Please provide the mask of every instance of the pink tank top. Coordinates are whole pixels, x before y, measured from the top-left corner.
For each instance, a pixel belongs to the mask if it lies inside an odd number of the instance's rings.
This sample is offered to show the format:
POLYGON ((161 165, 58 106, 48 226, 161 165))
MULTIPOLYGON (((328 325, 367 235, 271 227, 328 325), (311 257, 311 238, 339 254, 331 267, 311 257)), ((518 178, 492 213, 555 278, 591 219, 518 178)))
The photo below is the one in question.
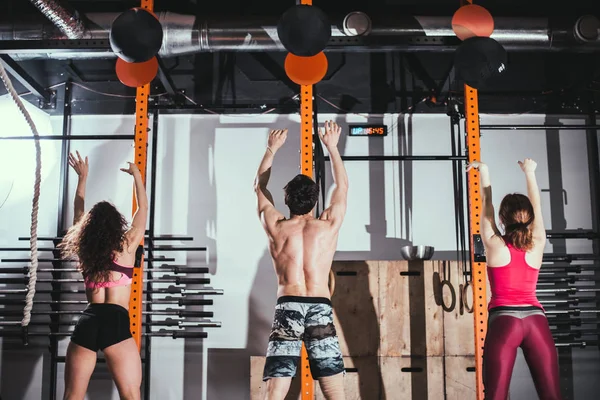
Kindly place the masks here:
POLYGON ((539 274, 539 270, 528 265, 525 258, 526 252, 514 248, 511 244, 507 243, 511 258, 510 262, 506 265, 501 267, 487 267, 488 274, 492 295, 488 308, 489 309, 502 306, 509 306, 528 305, 543 308, 536 295, 536 288, 539 274))
POLYGON ((132 281, 133 271, 133 266, 126 266, 116 263, 114 260, 108 268, 111 272, 112 271, 121 273, 121 278, 115 281, 99 282, 99 283, 91 281, 85 279, 85 287, 89 289, 104 288, 108 288, 120 286, 125 286, 130 285, 132 281))

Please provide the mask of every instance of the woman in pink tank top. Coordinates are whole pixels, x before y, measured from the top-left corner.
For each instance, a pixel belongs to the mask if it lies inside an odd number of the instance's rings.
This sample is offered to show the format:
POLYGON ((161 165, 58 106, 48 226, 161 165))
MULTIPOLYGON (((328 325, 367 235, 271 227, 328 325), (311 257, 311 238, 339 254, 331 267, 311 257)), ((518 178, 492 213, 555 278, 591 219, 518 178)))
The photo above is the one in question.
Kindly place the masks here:
POLYGON ((508 397, 510 382, 518 348, 522 350, 531 373, 540 400, 556 400, 561 399, 557 353, 552 335, 543 309, 536 296, 536 287, 546 239, 546 233, 542 217, 540 196, 535 174, 536 164, 531 158, 518 163, 525 175, 527 186, 528 196, 520 194, 508 194, 502 200, 499 211, 499 219, 504 228, 504 236, 496 225, 489 171, 485 163, 473 162, 467 169, 476 168, 480 173, 480 184, 483 202, 483 210, 480 233, 486 252, 487 269, 492 295, 489 305, 488 329, 484 345, 483 364, 484 391, 486 400, 504 400, 508 397))
POLYGON ((64 258, 77 260, 84 279, 89 304, 75 326, 66 354, 64 400, 84 399, 91 376, 96 364, 98 350, 102 350, 121 398, 139 400, 142 373, 140 353, 131 334, 128 308, 136 251, 145 234, 148 205, 143 179, 136 165, 129 162, 129 168, 121 170, 133 176, 138 206, 130 228, 122 214, 111 204, 104 201, 96 204, 84 215, 85 193, 89 162, 78 154, 69 156, 69 163, 79 177, 74 204, 74 223, 65 236, 60 246, 64 258))

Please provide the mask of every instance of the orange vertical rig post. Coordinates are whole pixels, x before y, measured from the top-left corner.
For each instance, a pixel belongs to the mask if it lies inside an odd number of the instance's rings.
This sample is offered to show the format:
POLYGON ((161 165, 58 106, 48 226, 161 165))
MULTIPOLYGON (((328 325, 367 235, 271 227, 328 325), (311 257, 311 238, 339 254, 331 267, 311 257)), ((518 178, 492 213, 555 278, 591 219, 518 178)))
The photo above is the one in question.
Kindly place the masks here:
MULTIPOLYGON (((148 99, 150 91, 150 83, 136 89, 136 100, 134 149, 135 153, 134 161, 141 173, 144 184, 146 181, 147 154, 148 134, 148 99)), ((129 306, 130 326, 130 330, 139 350, 141 347, 142 323, 143 276, 144 261, 142 255, 139 267, 134 269, 131 287, 131 292, 129 306)), ((153 12, 153 0, 141 0, 141 7, 146 10, 153 12)), ((137 209, 137 203, 134 190, 132 212, 135 213, 137 209)), ((144 246, 144 240, 139 244, 144 246)))
MULTIPOLYGON (((313 102, 313 89, 312 85, 304 85, 300 87, 301 91, 301 152, 301 168, 302 174, 313 177, 313 102)), ((301 388, 301 399, 304 400, 314 399, 314 382, 310 370, 308 360, 308 355, 305 346, 302 346, 300 366, 301 388)), ((307 5, 312 5, 312 0, 301 0, 300 4, 307 5)))
MULTIPOLYGON (((301 173, 313 178, 313 86, 300 86, 301 91, 300 96, 301 100, 300 104, 301 126, 301 134, 300 163, 301 173)), ((300 365, 301 400, 308 400, 314 398, 314 381, 311 374, 308 359, 308 355, 305 346, 302 346, 300 365)))
MULTIPOLYGON (((484 400, 484 391, 482 371, 483 361, 483 349, 487 327, 487 323, 486 268, 486 263, 475 261, 474 246, 474 234, 480 234, 480 226, 482 207, 482 200, 479 182, 479 171, 471 169, 468 176, 468 189, 470 224, 470 244, 471 252, 470 257, 472 276, 474 328, 474 338, 476 370, 476 399, 484 400)), ((467 157, 469 162, 480 161, 480 139, 478 97, 478 91, 470 86, 465 85, 464 93, 465 103, 467 157)))

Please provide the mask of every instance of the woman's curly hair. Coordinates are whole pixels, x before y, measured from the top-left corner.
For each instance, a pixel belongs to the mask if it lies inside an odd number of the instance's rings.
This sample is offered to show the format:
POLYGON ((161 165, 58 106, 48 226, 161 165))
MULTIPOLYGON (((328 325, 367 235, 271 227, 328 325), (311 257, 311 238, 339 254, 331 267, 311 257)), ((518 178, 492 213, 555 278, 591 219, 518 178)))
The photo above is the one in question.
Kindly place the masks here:
POLYGON ((85 279, 97 283, 110 281, 110 272, 108 268, 114 260, 114 254, 123 251, 124 236, 127 229, 127 222, 122 214, 110 203, 104 201, 95 204, 89 212, 76 224, 70 228, 59 247, 62 253, 62 257, 68 259, 78 259, 80 270, 85 279))

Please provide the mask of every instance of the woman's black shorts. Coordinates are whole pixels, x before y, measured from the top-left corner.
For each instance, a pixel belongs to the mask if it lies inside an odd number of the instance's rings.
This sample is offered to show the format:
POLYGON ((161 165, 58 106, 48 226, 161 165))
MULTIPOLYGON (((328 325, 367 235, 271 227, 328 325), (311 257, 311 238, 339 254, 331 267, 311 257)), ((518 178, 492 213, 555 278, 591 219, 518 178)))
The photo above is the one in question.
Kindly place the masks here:
POLYGON ((103 350, 108 347, 131 338, 129 312, 121 306, 114 304, 95 303, 89 305, 83 313, 75 327, 70 340, 74 343, 93 351, 103 350))

